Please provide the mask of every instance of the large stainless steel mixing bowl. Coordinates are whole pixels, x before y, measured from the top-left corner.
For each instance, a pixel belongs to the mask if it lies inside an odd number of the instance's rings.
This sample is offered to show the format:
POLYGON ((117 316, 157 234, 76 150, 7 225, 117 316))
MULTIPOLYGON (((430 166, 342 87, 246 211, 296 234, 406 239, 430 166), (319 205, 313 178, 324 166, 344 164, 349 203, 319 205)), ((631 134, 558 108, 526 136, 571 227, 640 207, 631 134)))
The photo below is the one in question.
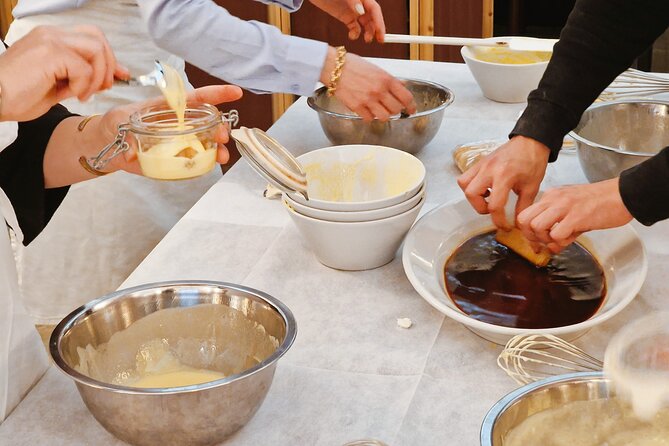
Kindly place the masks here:
POLYGON ((283 356, 292 344, 296 335, 295 319, 289 309, 276 299, 262 292, 232 284, 204 281, 178 281, 144 285, 116 292, 85 305, 74 311, 59 323, 50 339, 50 351, 56 365, 74 381, 84 402, 92 414, 109 432, 129 443, 142 446, 197 445, 210 445, 219 443, 246 424, 261 405, 270 387, 278 359, 283 356), (268 333, 278 340, 279 346, 271 355, 244 372, 216 381, 192 386, 158 389, 143 389, 113 385, 94 380, 76 371, 79 359, 77 348, 84 348, 89 344, 95 347, 108 341, 113 334, 128 327, 134 322, 161 309, 193 306, 201 304, 225 305, 240 311, 250 320, 262 325, 268 333))
POLYGON ((587 179, 591 182, 601 181, 619 176, 621 172, 642 162, 656 154, 663 148, 669 145, 669 103, 650 100, 624 100, 612 102, 595 104, 585 111, 579 124, 569 135, 575 139, 579 160, 587 179))
POLYGON ((601 372, 586 372, 557 376, 526 385, 510 393, 495 404, 485 416, 481 429, 480 441, 482 446, 503 446, 504 438, 508 432, 530 416, 541 411, 559 407, 569 402, 600 399, 615 396, 609 385, 609 380, 605 378, 601 372))
POLYGON ((308 98, 308 105, 318 113, 321 125, 328 139, 335 145, 364 144, 386 146, 402 150, 412 154, 417 152, 432 140, 441 126, 445 108, 449 106, 454 100, 454 95, 451 90, 436 83, 421 80, 405 79, 405 85, 414 96, 417 107, 417 113, 408 117, 395 116, 386 122, 375 120, 371 122, 364 122, 361 117, 354 113, 336 99, 327 95, 327 89, 323 87, 317 90, 312 97, 308 98))

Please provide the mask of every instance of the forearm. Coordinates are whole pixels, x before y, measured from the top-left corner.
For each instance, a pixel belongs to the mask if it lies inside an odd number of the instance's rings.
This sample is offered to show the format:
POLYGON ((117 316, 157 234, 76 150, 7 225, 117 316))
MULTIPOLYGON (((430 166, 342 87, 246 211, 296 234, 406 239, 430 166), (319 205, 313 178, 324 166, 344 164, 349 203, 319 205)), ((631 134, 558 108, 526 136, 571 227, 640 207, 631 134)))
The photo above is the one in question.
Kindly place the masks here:
POLYGON ((650 159, 638 165, 623 172, 620 177, 619 191, 625 205, 634 218, 645 225, 651 225, 661 220, 669 219, 669 146, 650 159))
POLYGON ((45 114, 34 120, 19 123, 17 139, 0 153, 0 186, 12 203, 24 236, 25 245, 33 240, 45 226, 64 198, 68 191, 67 187, 45 189, 44 156, 50 137, 63 120, 76 119, 62 106, 56 105, 45 114))
POLYGON ((577 125, 583 112, 611 82, 620 73, 630 66, 634 59, 664 31, 669 23, 669 2, 652 0, 578 0, 555 47, 554 53, 538 88, 529 94, 527 107, 511 134, 530 137, 541 142, 551 149, 551 160, 555 159, 561 146, 564 135, 577 125))
POLYGON ((186 0, 178 2, 166 0, 140 0, 138 4, 150 35, 156 44, 213 75, 256 92, 281 92, 306 95, 311 93, 319 79, 327 51, 327 44, 282 34, 278 28, 259 22, 241 20, 210 0, 186 0))
MULTIPOLYGON (((66 186, 94 178, 95 176, 84 169, 78 161, 81 156, 89 158, 98 154, 103 147, 112 141, 114 137, 100 127, 101 117, 93 117, 80 132, 77 128, 84 118, 76 116, 64 120, 55 128, 47 145, 43 160, 44 178, 44 184, 47 189, 66 186)), ((116 170, 113 162, 105 171, 112 171, 116 170)))

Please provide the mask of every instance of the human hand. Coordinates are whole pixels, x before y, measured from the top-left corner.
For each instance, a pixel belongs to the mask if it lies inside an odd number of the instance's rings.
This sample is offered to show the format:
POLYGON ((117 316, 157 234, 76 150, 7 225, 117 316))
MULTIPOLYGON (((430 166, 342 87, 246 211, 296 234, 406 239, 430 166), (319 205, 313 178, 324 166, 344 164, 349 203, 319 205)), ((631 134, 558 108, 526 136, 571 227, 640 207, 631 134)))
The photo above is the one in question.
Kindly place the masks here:
POLYGON ((67 98, 74 97, 84 101, 97 92, 111 87, 115 76, 123 78, 128 77, 128 71, 117 63, 109 44, 101 31, 94 26, 82 26, 69 30, 47 26, 41 26, 36 28, 9 48, 0 57, 0 121, 26 121, 34 119, 42 115, 57 103, 67 98))
POLYGON ((500 228, 508 230, 512 228, 513 224, 508 222, 505 213, 505 207, 511 190, 518 195, 515 212, 516 216, 533 203, 545 173, 550 151, 545 145, 533 139, 521 136, 516 136, 473 166, 458 178, 458 184, 474 209, 481 214, 489 213, 495 225, 500 228))
POLYGON ((348 37, 352 40, 358 39, 364 30, 364 39, 367 43, 371 43, 375 37, 378 42, 383 42, 385 35, 385 25, 381 9, 378 3, 374 0, 310 0, 314 5, 346 25, 349 31, 348 37))
POLYGON ((547 246, 552 252, 557 253, 574 241, 581 233, 592 230, 611 228, 621 226, 631 221, 633 217, 626 208, 619 193, 619 183, 618 178, 591 184, 566 186, 550 190, 544 193, 539 201, 528 207, 518 215, 516 223, 519 228, 531 242, 540 243, 547 246))
MULTIPOLYGON (((416 113, 416 105, 412 94, 401 81, 395 78, 379 67, 354 54, 348 52, 342 73, 335 92, 335 97, 355 113, 362 117, 366 121, 370 121, 376 118, 382 121, 387 121, 390 116, 398 114, 403 110, 410 114, 416 113)), ((321 76, 321 80, 324 84, 328 85, 330 75, 334 69, 336 56, 333 48, 330 48, 321 76)))
MULTIPOLYGON (((134 113, 144 108, 162 105, 166 104, 163 98, 156 98, 146 101, 127 105, 114 108, 101 117, 98 123, 98 130, 107 142, 111 141, 116 137, 119 125, 129 121, 129 117, 134 113)), ((187 98, 188 102, 206 103, 216 105, 237 100, 243 96, 241 88, 231 85, 216 85, 199 88, 188 93, 187 98)), ((137 161, 137 151, 133 138, 126 139, 130 145, 130 150, 112 160, 109 167, 112 171, 123 170, 141 175, 141 170, 137 161)), ((229 141, 229 128, 222 124, 216 128, 215 139, 218 144, 217 163, 226 164, 229 160, 229 153, 224 144, 229 141)))

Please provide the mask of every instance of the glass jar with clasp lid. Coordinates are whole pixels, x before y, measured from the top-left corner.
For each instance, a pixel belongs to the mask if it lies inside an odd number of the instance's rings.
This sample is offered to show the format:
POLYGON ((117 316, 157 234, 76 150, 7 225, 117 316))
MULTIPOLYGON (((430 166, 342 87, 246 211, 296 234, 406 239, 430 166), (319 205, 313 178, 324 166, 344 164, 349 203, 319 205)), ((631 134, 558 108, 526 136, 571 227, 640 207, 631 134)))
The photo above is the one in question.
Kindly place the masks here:
POLYGON ((119 125, 117 135, 114 141, 102 149, 99 154, 91 158, 80 157, 80 162, 85 169, 97 175, 105 174, 104 169, 113 158, 129 150, 132 143, 136 146, 138 161, 143 175, 150 178, 165 180, 176 180, 198 177, 212 170, 216 164, 217 149, 216 134, 219 125, 223 124, 231 128, 238 124, 239 116, 235 109, 223 114, 214 106, 207 104, 194 104, 189 104, 185 110, 184 121, 180 123, 174 110, 165 105, 146 108, 134 113, 130 118, 129 122, 119 125), (133 135, 134 141, 129 140, 129 134, 133 135))

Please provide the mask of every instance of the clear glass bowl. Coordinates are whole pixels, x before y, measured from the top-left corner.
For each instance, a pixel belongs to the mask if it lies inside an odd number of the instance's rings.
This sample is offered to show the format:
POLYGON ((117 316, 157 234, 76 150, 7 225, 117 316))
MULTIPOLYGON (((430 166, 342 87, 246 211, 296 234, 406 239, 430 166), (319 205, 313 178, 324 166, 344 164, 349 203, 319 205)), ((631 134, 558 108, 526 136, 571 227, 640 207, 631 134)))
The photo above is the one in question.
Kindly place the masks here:
POLYGON ((163 180, 172 180, 194 178, 207 173, 213 169, 216 164, 217 146, 215 135, 218 125, 222 123, 222 116, 217 108, 208 104, 189 104, 185 113, 184 125, 179 125, 175 111, 165 106, 150 107, 135 113, 130 117, 130 130, 137 141, 138 159, 142 172, 147 177, 163 180))

